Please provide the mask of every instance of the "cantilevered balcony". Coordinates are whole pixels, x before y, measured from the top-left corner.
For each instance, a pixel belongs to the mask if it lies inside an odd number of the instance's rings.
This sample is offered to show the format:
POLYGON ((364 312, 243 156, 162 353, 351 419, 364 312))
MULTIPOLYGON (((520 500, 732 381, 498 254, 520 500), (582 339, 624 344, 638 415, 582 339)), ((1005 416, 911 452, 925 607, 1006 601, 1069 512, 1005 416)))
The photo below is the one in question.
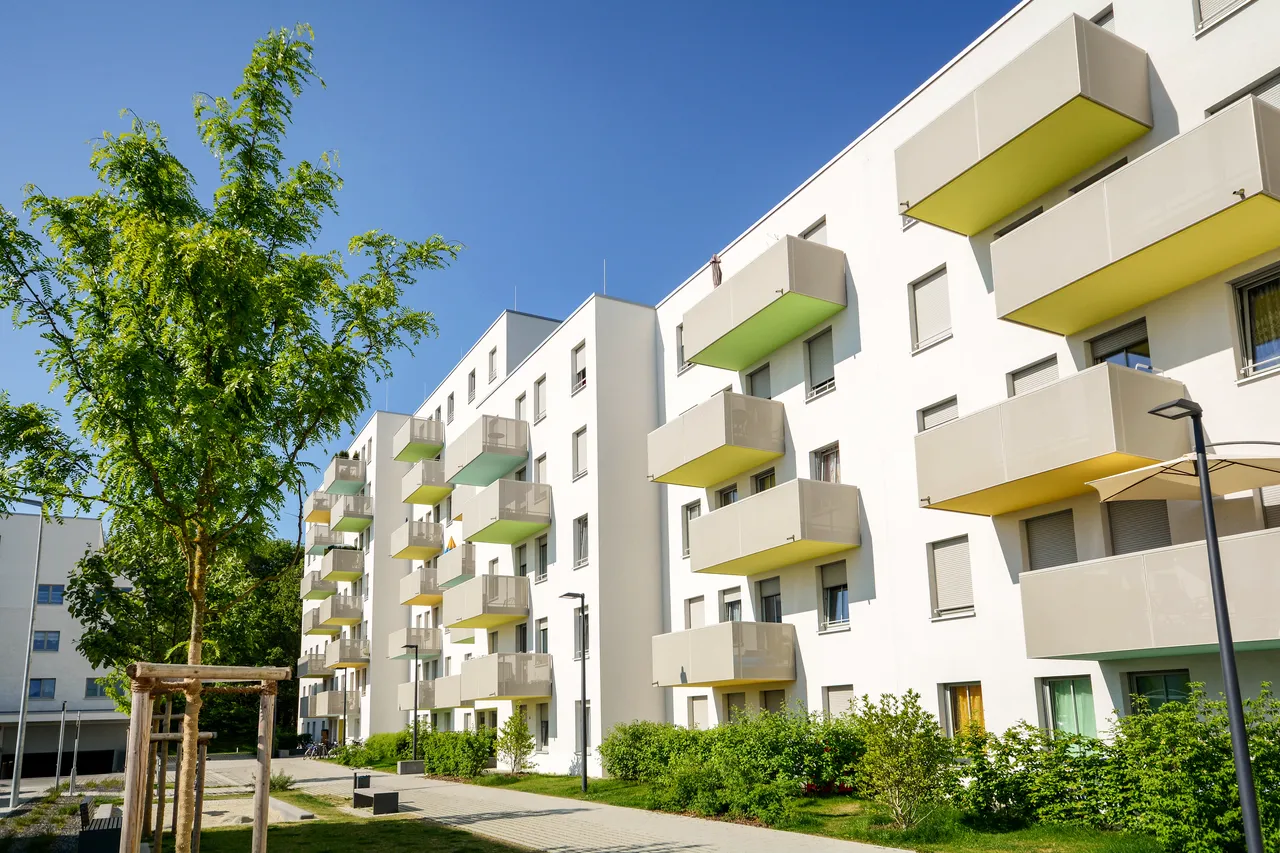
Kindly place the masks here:
POLYGON ((648 435, 649 477, 656 482, 707 488, 784 454, 784 408, 782 402, 725 391, 678 416, 648 435))
MULTIPOLYGON (((1217 653, 1218 647, 1205 544, 1196 542, 1023 573, 1019 577, 1027 655, 1031 658, 1107 660, 1171 655, 1217 653)), ((1280 649, 1280 572, 1276 572, 1276 556, 1280 551, 1280 529, 1270 529, 1221 538, 1221 555, 1234 642, 1237 650, 1280 649)))
POLYGON ((444 457, 449 481, 455 484, 486 486, 507 475, 525 463, 529 449, 529 425, 525 421, 491 415, 484 415, 448 445, 444 457))
POLYGON ((360 596, 347 594, 332 596, 322 601, 318 609, 320 622, 325 625, 341 627, 359 624, 363 620, 362 600, 360 596))
POLYGON ((438 455, 445 443, 445 424, 435 419, 410 417, 402 427, 398 430, 393 439, 393 452, 395 460, 405 462, 414 462, 431 459, 438 455))
POLYGON ((392 632, 387 638, 387 657, 391 659, 403 659, 412 660, 414 656, 413 649, 404 649, 404 645, 416 645, 418 660, 426 660, 439 656, 443 647, 443 630, 439 628, 407 627, 392 632))
POLYGON ((965 235, 974 235, 1147 133, 1152 123, 1146 52, 1074 14, 1031 46, 898 148, 895 154, 899 212, 965 235))
POLYGON ((428 680, 400 683, 397 688, 397 710, 402 711, 413 711, 415 707, 414 694, 416 689, 417 695, 416 707, 420 712, 436 708, 435 689, 435 682, 428 680))
POLYGON ((457 674, 437 678, 433 682, 433 709, 441 710, 473 706, 473 701, 462 699, 462 676, 457 674))
POLYGON ((335 496, 323 491, 313 491, 306 499, 303 510, 303 517, 305 522, 319 524, 330 524, 330 513, 335 496))
POLYGON ((365 639, 339 639, 332 642, 327 646, 325 654, 325 664, 332 669, 358 669, 367 667, 369 663, 370 649, 370 642, 365 639))
MULTIPOLYGON (((312 698, 312 711, 314 717, 322 718, 326 717, 339 718, 344 716, 344 690, 332 690, 315 694, 312 698)), ((346 716, 352 720, 359 715, 360 695, 358 690, 349 690, 345 692, 346 716)))
POLYGON ((551 522, 551 485, 502 479, 477 493, 465 509, 462 526, 462 536, 469 541, 500 544, 513 544, 529 537, 549 527, 551 522))
POLYGON ((488 629, 528 618, 530 602, 530 585, 527 577, 496 575, 480 575, 445 591, 443 609, 443 621, 448 628, 481 628, 488 629))
POLYGON ((401 496, 404 503, 423 505, 433 505, 438 503, 454 491, 455 486, 447 480, 444 460, 427 459, 416 462, 401 480, 401 496))
POLYGON ((332 635, 340 633, 341 625, 323 623, 319 607, 303 612, 303 620, 302 633, 306 635, 332 635))
POLYGON ((445 628, 446 639, 453 644, 474 644, 475 640, 476 629, 470 628, 445 628))
POLYGON ((1148 415, 1153 406, 1187 395, 1184 386, 1175 380, 1112 364, 1102 364, 923 432, 915 437, 919 506, 992 516, 1036 506, 1091 491, 1088 481, 1177 457, 1190 449, 1186 424, 1148 415))
POLYGON ((366 484, 366 463, 362 460, 339 457, 334 457, 327 468, 323 483, 323 490, 332 494, 341 494, 354 495, 363 490, 366 484))
POLYGON ((298 679, 317 678, 326 678, 332 676, 334 671, 327 666, 323 652, 313 652, 302 655, 298 660, 296 674, 298 679))
POLYGON ((332 530, 326 525, 314 524, 308 527, 305 536, 306 553, 310 555, 323 555, 327 549, 344 546, 346 542, 344 534, 332 530))
POLYGON ((334 502, 331 512, 330 530, 344 533, 360 533, 369 527, 373 519, 373 498, 366 495, 339 495, 334 502))
POLYGON ((436 581, 442 589, 457 585, 475 576, 475 546, 467 541, 460 545, 436 557, 436 581))
POLYGON ((337 593, 337 583, 333 581, 322 580, 320 571, 312 571, 304 574, 301 583, 301 598, 305 600, 321 600, 337 593))
POLYGON ((443 588, 437 583, 437 570, 432 567, 425 567, 412 571, 400 580, 400 604, 407 606, 413 605, 428 606, 440 603, 443 599, 443 588))
POLYGON ((856 486, 803 479, 786 482, 694 519, 689 525, 690 562, 692 571, 713 574, 750 575, 818 558, 857 547, 860 543, 859 492, 856 486))
POLYGON ((353 548, 342 547, 329 550, 323 556, 320 569, 322 580, 331 581, 351 582, 359 579, 364 574, 365 556, 363 551, 353 548))
POLYGON ((796 676, 795 650, 796 636, 794 625, 789 623, 725 622, 694 629, 659 635, 652 638, 653 681, 658 687, 703 686, 718 687, 773 682, 794 681, 796 676))
POLYGON ((771 246, 686 312, 683 318, 683 345, 690 362, 741 371, 845 308, 847 304, 845 269, 847 263, 843 251, 788 235, 771 246))
POLYGON ((551 697, 552 688, 552 656, 548 654, 530 653, 498 653, 463 661, 461 674, 462 680, 462 699, 466 701, 487 700, 519 700, 551 697))
POLYGON ((992 269, 997 313, 1001 318, 1061 334, 1073 334, 1280 247, 1280 110, 1250 96, 1149 152, 992 244, 992 269))
POLYGON ((314 718, 316 715, 313 710, 315 702, 313 696, 299 696, 298 715, 299 719, 314 718))
POLYGON ((408 521, 392 532, 390 539, 390 554, 393 558, 426 560, 440 553, 443 546, 443 530, 440 524, 424 521, 408 521))

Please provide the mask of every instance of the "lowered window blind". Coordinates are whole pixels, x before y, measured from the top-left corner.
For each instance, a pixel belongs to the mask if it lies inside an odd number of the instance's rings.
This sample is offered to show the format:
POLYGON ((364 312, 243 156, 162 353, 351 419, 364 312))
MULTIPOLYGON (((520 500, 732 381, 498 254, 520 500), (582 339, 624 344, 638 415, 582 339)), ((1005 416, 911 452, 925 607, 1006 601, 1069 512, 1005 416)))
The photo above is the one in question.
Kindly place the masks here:
POLYGON ((1097 17, 1093 19, 1094 23, 1103 29, 1111 32, 1115 32, 1114 14, 1111 8, 1109 8, 1097 17))
POLYGON ((846 567, 844 561, 821 566, 822 585, 824 589, 846 585, 847 581, 846 567))
POLYGON ((939 615, 973 609, 973 599, 968 540, 967 535, 931 544, 935 615, 939 615))
POLYGON ((706 696, 689 697, 689 708, 688 719, 690 728, 699 729, 706 729, 709 725, 707 698, 706 696))
POLYGON ((1230 10, 1243 4, 1247 0, 1195 0, 1197 12, 1197 27, 1202 28, 1230 10))
POLYGON ((694 629, 704 627, 705 623, 704 610, 704 597, 697 597, 686 600, 686 629, 694 629))
POLYGON ((1111 331, 1089 341, 1092 355, 1095 363, 1109 355, 1131 347, 1148 339, 1145 318, 1136 322, 1111 331))
POLYGON ((1043 516, 1027 519, 1025 523, 1025 527, 1029 556, 1029 566, 1031 570, 1041 569, 1078 562, 1072 512, 1070 509, 1043 516))
POLYGON ((1258 86, 1251 92, 1261 100, 1273 106, 1280 107, 1280 75, 1276 75, 1258 86))
POLYGON ((767 364, 749 375, 748 380, 748 394, 757 398, 770 399, 771 394, 770 368, 767 364))
POLYGON ((832 334, 829 329, 808 342, 810 389, 810 393, 817 393, 827 389, 834 381, 834 362, 832 334))
POLYGON ((1108 504, 1108 512, 1113 554, 1118 555, 1171 546, 1171 534, 1166 501, 1113 501, 1108 504))
POLYGON ((762 598, 780 595, 780 579, 776 577, 759 582, 759 593, 762 598))
POLYGON ((914 347, 919 348, 940 338, 950 332, 949 298, 946 269, 912 285, 911 292, 914 326, 914 347))
POLYGON ((1280 527, 1280 485, 1261 488, 1261 495, 1266 528, 1275 528, 1280 527))
POLYGON ((850 704, 855 698, 852 685, 829 686, 825 689, 826 697, 826 712, 837 715, 845 713, 849 710, 850 704))
POLYGON ((1057 361, 1056 356, 1010 373, 1012 397, 1037 389, 1053 382, 1059 378, 1057 361))
POLYGON ((827 224, 824 216, 822 220, 813 226, 802 235, 803 239, 816 243, 827 244, 827 224))
POLYGON ((953 397, 921 410, 920 427, 922 431, 930 429, 957 418, 958 416, 957 398, 953 397))

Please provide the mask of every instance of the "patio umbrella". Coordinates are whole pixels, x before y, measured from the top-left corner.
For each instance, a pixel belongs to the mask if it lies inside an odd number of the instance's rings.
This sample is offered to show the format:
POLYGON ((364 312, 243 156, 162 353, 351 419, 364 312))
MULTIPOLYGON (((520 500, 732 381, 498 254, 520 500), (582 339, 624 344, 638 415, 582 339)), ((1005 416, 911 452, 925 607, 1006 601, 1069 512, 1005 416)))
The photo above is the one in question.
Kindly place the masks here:
MULTIPOLYGON (((1099 492, 1102 501, 1125 500, 1198 500, 1200 495, 1195 453, 1190 453, 1178 458, 1092 481, 1087 483, 1099 492)), ((1269 486, 1280 485, 1280 456, 1255 456, 1215 453, 1206 455, 1211 491, 1218 496, 1269 486)))

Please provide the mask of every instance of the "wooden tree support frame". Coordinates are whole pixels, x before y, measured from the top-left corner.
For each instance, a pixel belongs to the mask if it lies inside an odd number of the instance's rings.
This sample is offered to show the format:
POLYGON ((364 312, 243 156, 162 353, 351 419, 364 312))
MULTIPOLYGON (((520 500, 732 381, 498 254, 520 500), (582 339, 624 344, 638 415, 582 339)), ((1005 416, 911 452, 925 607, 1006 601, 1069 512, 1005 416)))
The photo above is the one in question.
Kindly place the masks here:
MULTIPOLYGON (((154 742, 167 757, 168 742, 180 742, 182 732, 153 732, 153 697, 183 691, 194 682, 217 685, 206 689, 212 692, 257 693, 260 698, 257 748, 258 771, 255 783, 251 852, 266 852, 271 757, 278 682, 293 677, 289 667, 198 666, 139 662, 126 667, 131 684, 131 717, 129 726, 120 853, 138 853, 146 828, 154 829, 155 850, 159 850, 163 824, 163 804, 156 818, 154 827, 144 827, 144 815, 149 823, 154 762, 151 758, 154 742)), ((192 846, 198 850, 199 824, 203 793, 203 768, 207 746, 206 733, 197 733, 200 746, 199 773, 182 773, 179 765, 175 787, 175 808, 179 797, 196 796, 196 824, 192 846), (194 790, 184 791, 190 782, 194 790)), ((159 767, 162 799, 165 766, 159 767)))

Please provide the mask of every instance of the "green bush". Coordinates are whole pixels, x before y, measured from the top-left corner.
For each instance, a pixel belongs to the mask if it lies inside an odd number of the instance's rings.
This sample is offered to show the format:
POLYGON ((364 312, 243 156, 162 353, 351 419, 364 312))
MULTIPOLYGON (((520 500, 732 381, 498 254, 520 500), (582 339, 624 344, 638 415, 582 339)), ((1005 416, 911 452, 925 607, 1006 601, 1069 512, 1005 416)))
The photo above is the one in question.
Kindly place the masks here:
POLYGON ((358 768, 372 767, 373 762, 366 748, 360 744, 347 743, 334 746, 327 756, 331 759, 344 766, 358 768))
POLYGON ((954 789, 954 743, 942 731, 936 718, 920 706, 918 694, 910 690, 901 698, 883 694, 877 704, 864 697, 858 714, 865 751, 857 769, 861 790, 875 802, 888 810, 895 828, 906 829, 917 825, 944 802, 954 789))
POLYGON ((386 764, 407 758, 411 742, 411 731, 407 728, 400 731, 374 734, 369 736, 364 743, 364 747, 371 764, 386 764))
POLYGON ((663 775, 676 757, 701 751, 696 742, 705 738, 706 732, 691 730, 668 723, 634 721, 615 726, 606 736, 599 747, 603 768, 609 776, 630 781, 653 781, 663 775))
POLYGON ((523 772, 530 756, 534 752, 535 744, 524 713, 517 709, 508 718, 503 725, 495 743, 495 747, 499 755, 508 762, 510 772, 514 774, 523 772))
POLYGON ((295 784, 295 778, 289 775, 281 772, 272 774, 269 778, 269 791, 274 792, 287 791, 292 789, 295 784))
POLYGON ((496 754, 496 734, 493 730, 484 729, 477 731, 449 732, 430 732, 421 737, 419 746, 424 764, 424 772, 429 775, 460 777, 472 777, 480 775, 496 754))

